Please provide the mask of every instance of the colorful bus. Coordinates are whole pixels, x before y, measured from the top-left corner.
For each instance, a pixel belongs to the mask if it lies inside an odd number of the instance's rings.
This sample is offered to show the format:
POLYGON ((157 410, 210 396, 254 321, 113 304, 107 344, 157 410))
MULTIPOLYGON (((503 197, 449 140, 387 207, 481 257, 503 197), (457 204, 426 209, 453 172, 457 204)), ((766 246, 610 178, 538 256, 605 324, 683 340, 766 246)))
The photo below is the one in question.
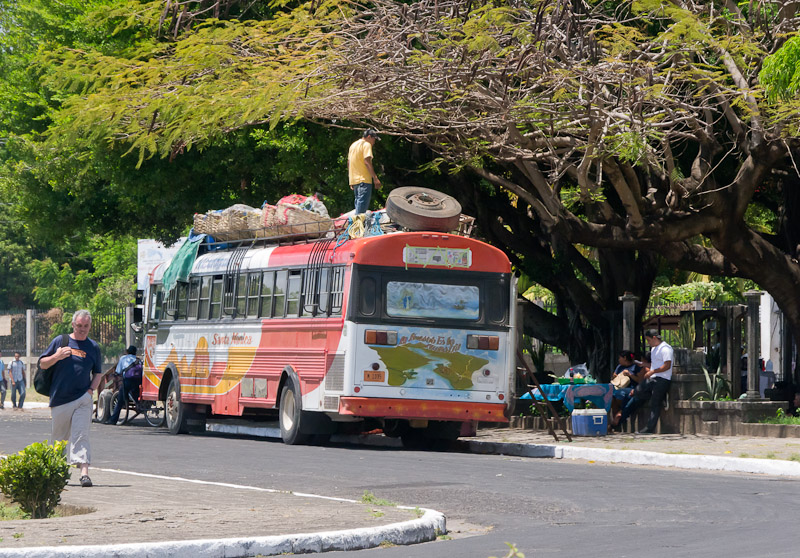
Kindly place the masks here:
POLYGON ((143 399, 165 402, 168 429, 174 434, 205 428, 206 419, 226 417, 278 418, 282 439, 287 445, 317 441, 336 433, 378 429, 411 445, 433 439, 453 439, 473 430, 478 421, 508 422, 515 371, 515 288, 509 260, 501 251, 478 240, 453 234, 425 232, 398 232, 342 241, 331 238, 282 243, 268 240, 234 242, 219 250, 213 245, 202 246, 187 278, 165 294, 162 281, 165 263, 153 270, 145 303, 145 318, 143 399))

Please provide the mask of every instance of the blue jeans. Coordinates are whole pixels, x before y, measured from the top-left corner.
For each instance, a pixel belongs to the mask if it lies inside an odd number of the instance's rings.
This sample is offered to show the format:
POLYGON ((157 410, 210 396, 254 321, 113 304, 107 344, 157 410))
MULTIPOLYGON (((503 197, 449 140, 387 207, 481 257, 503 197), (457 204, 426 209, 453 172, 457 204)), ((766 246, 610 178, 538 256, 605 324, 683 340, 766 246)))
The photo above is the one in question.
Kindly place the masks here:
POLYGON ((362 182, 353 186, 355 201, 355 208, 356 214, 360 214, 365 213, 368 209, 370 204, 373 187, 371 183, 362 182))
POLYGON ((24 379, 18 382, 12 382, 11 391, 11 396, 12 406, 22 408, 23 406, 26 393, 26 388, 24 379), (20 396, 19 400, 19 404, 17 406, 16 399, 16 393, 19 392, 20 396))
POLYGON ((0 379, 0 407, 4 405, 5 397, 6 399, 6 380, 2 379, 0 379))
POLYGON ((118 402, 115 412, 108 418, 108 423, 113 425, 117 423, 123 405, 127 405, 128 397, 128 393, 132 394, 134 398, 138 400, 139 394, 139 386, 141 382, 141 378, 124 378, 117 395, 119 403, 118 402))
POLYGON ((631 398, 622 410, 622 414, 620 422, 623 422, 637 410, 640 405, 649 399, 650 403, 650 411, 646 430, 654 433, 664 401, 669 391, 671 381, 660 377, 653 377, 636 388, 631 398))

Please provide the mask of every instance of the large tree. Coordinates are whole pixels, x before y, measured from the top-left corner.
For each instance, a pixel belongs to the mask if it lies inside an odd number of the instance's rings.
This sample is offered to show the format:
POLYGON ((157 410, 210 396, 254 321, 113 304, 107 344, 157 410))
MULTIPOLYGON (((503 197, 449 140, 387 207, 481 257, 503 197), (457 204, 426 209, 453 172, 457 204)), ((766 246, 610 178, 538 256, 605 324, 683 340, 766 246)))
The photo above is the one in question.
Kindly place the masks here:
POLYGON ((174 158, 238 129, 298 118, 368 123, 427 146, 439 157, 430 164, 451 173, 465 169, 483 179, 479 182, 457 175, 469 206, 485 218, 490 236, 509 250, 519 267, 557 293, 562 310, 557 319, 533 309, 527 326, 560 347, 603 331, 604 314, 625 289, 647 296, 657 254, 675 266, 704 273, 751 278, 774 296, 796 333, 800 334, 798 235, 796 220, 798 107, 792 37, 798 27, 797 2, 663 1, 610 2, 529 0, 525 1, 313 2, 244 22, 207 18, 238 2, 181 2, 192 22, 168 9, 173 3, 129 1, 105 17, 122 33, 141 26, 158 39, 143 48, 109 57, 100 49, 51 51, 43 82, 80 93, 67 99, 53 132, 63 141, 111 142, 135 153, 143 166, 150 156, 174 158), (752 214, 763 210, 777 217, 767 229, 754 227, 752 214))

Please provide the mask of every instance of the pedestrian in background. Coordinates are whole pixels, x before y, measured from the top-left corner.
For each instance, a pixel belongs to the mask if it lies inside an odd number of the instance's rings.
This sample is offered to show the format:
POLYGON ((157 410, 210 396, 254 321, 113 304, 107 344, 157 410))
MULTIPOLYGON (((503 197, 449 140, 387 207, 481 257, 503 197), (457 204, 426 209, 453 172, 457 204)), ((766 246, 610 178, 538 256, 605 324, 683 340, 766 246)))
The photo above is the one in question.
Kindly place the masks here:
POLYGON ((20 353, 15 351, 14 358, 9 367, 9 374, 11 386, 11 398, 13 409, 22 411, 26 393, 25 372, 25 363, 20 360, 20 353), (16 393, 19 393, 19 402, 17 403, 16 393))
POLYGON ((81 469, 80 483, 82 487, 92 487, 92 482, 88 474, 91 457, 89 435, 93 403, 92 393, 98 386, 102 378, 102 360, 98 344, 88 337, 91 326, 91 315, 88 310, 79 310, 73 316, 72 321, 73 331, 69 336, 68 346, 61 347, 61 336, 56 337, 40 357, 40 367, 45 368, 53 368, 50 402, 52 423, 52 437, 54 441, 67 439, 68 443, 66 451, 68 461, 81 469))
MULTIPOLYGON (((6 396, 7 385, 8 385, 5 365, 2 359, 0 359, 0 409, 4 409, 4 404, 6 396)), ((0 356, 2 356, 1 352, 0 356)))
POLYGON ((127 405, 128 397, 129 392, 134 398, 138 400, 142 379, 142 362, 136 357, 137 351, 137 347, 133 345, 128 347, 126 354, 121 357, 115 369, 115 373, 120 379, 116 405, 113 413, 104 423, 113 425, 117 424, 123 405, 127 405))
POLYGON ((380 140, 376 131, 368 128, 363 134, 362 138, 351 144, 348 154, 348 165, 349 185, 354 192, 355 206, 355 214, 365 213, 369 208, 373 186, 380 191, 381 183, 374 170, 372 148, 376 141, 380 140))

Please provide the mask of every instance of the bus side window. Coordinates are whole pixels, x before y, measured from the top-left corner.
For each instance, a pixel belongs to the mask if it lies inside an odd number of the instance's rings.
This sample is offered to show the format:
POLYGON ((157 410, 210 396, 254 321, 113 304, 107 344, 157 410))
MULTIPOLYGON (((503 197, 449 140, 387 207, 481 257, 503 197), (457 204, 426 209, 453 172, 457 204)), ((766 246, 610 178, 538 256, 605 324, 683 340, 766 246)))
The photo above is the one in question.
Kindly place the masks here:
POLYGON ((276 278, 274 290, 273 305, 273 317, 285 317, 285 307, 288 276, 288 270, 281 270, 276 273, 276 278))
POLYGON ((169 293, 164 299, 163 312, 163 319, 166 321, 170 321, 174 320, 176 315, 177 295, 177 288, 173 287, 173 289, 169 293))
POLYGON ((330 289, 330 268, 323 268, 319 269, 319 276, 318 287, 319 291, 318 302, 317 315, 327 315, 329 311, 330 289))
POLYGON ((300 313, 300 296, 301 288, 302 270, 293 270, 289 272, 287 295, 287 317, 297 317, 300 313))
POLYGON ((212 283, 210 303, 211 309, 210 317, 213 319, 221 317, 222 297, 222 289, 223 283, 222 276, 214 276, 212 283))
POLYGON ((374 316, 376 308, 376 294, 377 296, 376 282, 375 278, 367 276, 362 278, 360 282, 358 291, 359 303, 359 312, 364 316, 374 316))
POLYGON ((189 290, 189 284, 185 282, 179 282, 176 289, 177 293, 177 311, 175 317, 176 320, 181 319, 185 319, 187 315, 188 294, 189 290))
POLYGON ((246 316, 253 318, 258 316, 259 302, 262 275, 259 273, 253 273, 248 276, 247 301, 247 305, 246 316))
POLYGON ((189 297, 187 315, 187 320, 196 320, 198 317, 198 307, 200 291, 200 277, 192 277, 189 287, 189 297))
POLYGON ((155 322, 159 321, 161 319, 163 311, 163 289, 160 284, 153 289, 150 310, 150 319, 155 322))
POLYGON ((236 292, 236 312, 234 317, 244 318, 246 313, 247 287, 248 274, 240 274, 238 278, 236 292))
POLYGON ((342 311, 344 286, 345 268, 344 266, 338 266, 331 269, 332 274, 330 292, 330 309, 329 311, 331 315, 341 315, 342 311))
POLYGON ((198 319, 209 319, 209 309, 211 285, 212 278, 208 276, 201 277, 201 282, 199 306, 198 319))
POLYGON ((275 273, 271 271, 264 271, 262 277, 261 306, 259 316, 267 318, 272 317, 274 286, 274 279, 275 273))

